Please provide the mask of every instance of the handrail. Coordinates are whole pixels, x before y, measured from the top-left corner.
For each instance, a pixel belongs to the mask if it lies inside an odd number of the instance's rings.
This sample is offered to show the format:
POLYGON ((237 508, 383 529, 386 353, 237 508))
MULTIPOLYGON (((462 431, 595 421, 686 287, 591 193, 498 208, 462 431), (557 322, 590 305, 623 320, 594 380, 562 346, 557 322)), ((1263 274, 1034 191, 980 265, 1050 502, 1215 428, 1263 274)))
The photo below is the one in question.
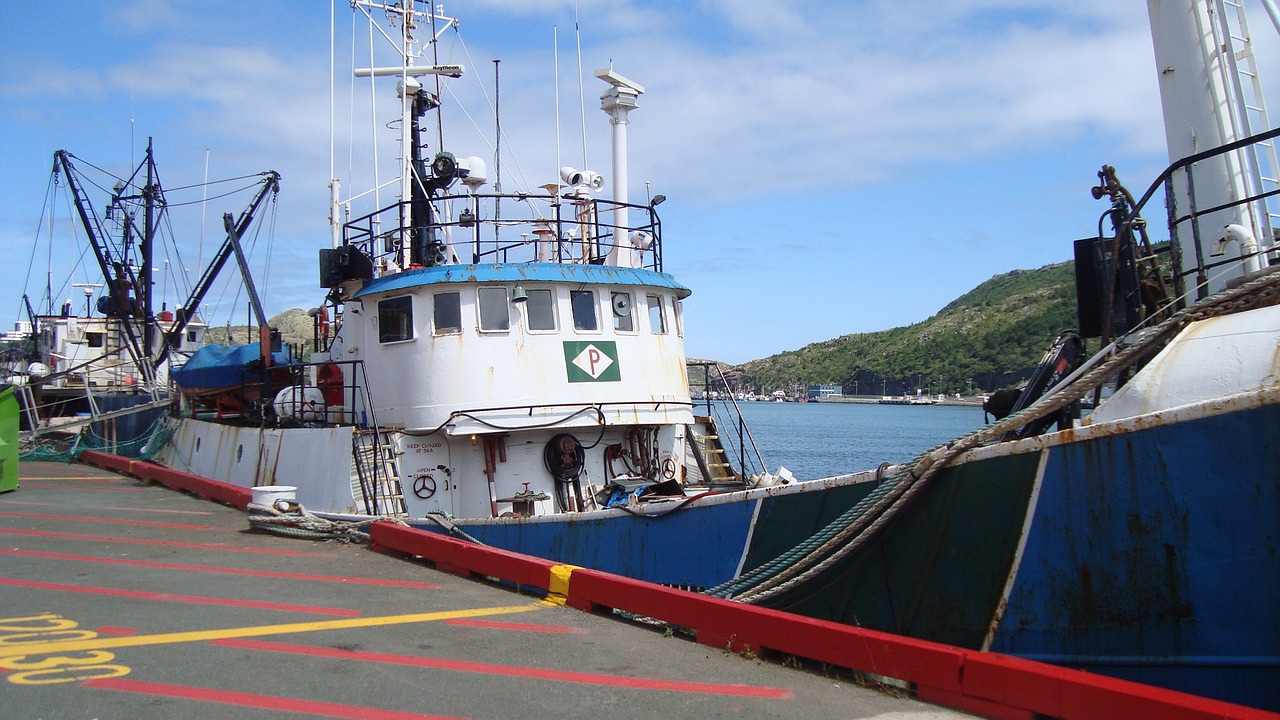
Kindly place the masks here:
MULTIPOLYGON (((1125 217, 1125 222, 1131 221, 1139 215, 1141 210, 1154 194, 1159 187, 1172 178, 1174 172, 1206 159, 1220 155, 1279 136, 1280 136, 1280 126, 1224 145, 1185 157, 1169 165, 1153 182, 1145 194, 1135 203, 1133 211, 1125 217)), ((1248 202, 1258 198, 1245 199, 1241 202, 1248 202)))
POLYGON ((717 363, 706 361, 686 361, 686 367, 699 367, 703 369, 703 397, 708 417, 713 414, 712 381, 710 367, 715 366, 719 379, 719 385, 724 387, 734 412, 738 435, 739 466, 745 479, 747 472, 747 461, 746 450, 748 442, 755 454, 755 459, 761 473, 766 472, 767 468, 734 395, 730 388, 727 380, 717 363))
MULTIPOLYGON (((1197 257, 1191 267, 1184 269, 1180 260, 1174 263, 1179 266, 1174 268, 1178 307, 1185 307, 1186 293, 1183 289, 1183 278, 1205 273, 1209 270, 1236 262, 1245 256, 1206 263, 1201 253, 1200 227, 1196 219, 1233 207, 1246 205, 1280 195, 1280 190, 1264 191, 1208 208, 1196 208, 1195 203, 1195 184, 1192 166, 1197 163, 1267 141, 1280 136, 1280 126, 1213 148, 1193 154, 1171 163, 1151 184, 1147 190, 1130 208, 1117 225, 1117 232, 1131 229, 1141 222, 1140 215, 1145 206, 1162 186, 1166 188, 1166 215, 1172 242, 1170 251, 1175 259, 1181 258, 1181 250, 1177 245, 1178 226, 1187 221, 1192 221, 1191 230, 1197 257), (1188 199, 1190 206, 1184 214, 1178 216, 1173 183, 1174 174, 1185 169, 1188 199)), ((1207 289, 1202 277, 1195 282, 1202 299, 1207 289)), ((1260 249, 1248 257, 1272 253, 1277 249, 1273 246, 1260 249)))
POLYGON ((412 201, 402 201, 347 221, 343 225, 344 243, 361 248, 375 264, 389 260, 399 265, 397 257, 404 250, 396 244, 411 231, 429 234, 444 233, 456 252, 469 254, 469 262, 522 262, 599 263, 619 245, 613 241, 615 230, 625 230, 627 234, 644 233, 650 237, 644 249, 626 243, 621 248, 635 251, 640 259, 641 267, 662 272, 661 223, 653 206, 595 198, 526 193, 446 195, 433 197, 432 204, 446 207, 461 203, 463 209, 451 218, 434 213, 430 222, 408 228, 400 226, 404 208, 412 201), (513 215, 509 212, 500 217, 485 217, 478 210, 485 199, 514 201, 516 205, 528 209, 513 215), (623 208, 638 211, 624 228, 609 219, 623 208), (520 240, 499 237, 502 232, 518 232, 520 240), (493 230, 492 240, 483 238, 485 228, 493 230))
MULTIPOLYGON (((745 432, 747 440, 749 440, 752 448, 756 455, 756 458, 762 471, 767 469, 750 429, 742 415, 741 409, 738 405, 734 393, 730 392, 729 396, 741 425, 741 430, 745 432)), ((728 383, 720 366, 716 363, 715 368, 723 384, 728 388, 728 383)), ((745 452, 745 446, 742 451, 745 452)))

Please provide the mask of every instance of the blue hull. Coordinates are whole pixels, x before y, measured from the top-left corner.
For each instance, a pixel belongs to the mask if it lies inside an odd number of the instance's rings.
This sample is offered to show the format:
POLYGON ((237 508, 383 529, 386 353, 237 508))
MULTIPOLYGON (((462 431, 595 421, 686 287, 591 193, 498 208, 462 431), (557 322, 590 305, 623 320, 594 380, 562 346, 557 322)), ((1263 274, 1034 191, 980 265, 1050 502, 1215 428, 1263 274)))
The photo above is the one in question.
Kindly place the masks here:
POLYGON ((756 503, 741 502, 732 504, 697 506, 655 519, 627 516, 572 518, 562 522, 515 522, 506 524, 462 525, 470 535, 486 544, 582 567, 588 567, 642 580, 684 587, 710 587, 716 579, 727 580, 733 577, 746 544, 756 503))
MULTIPOLYGON (((1268 405, 1149 427, 1139 424, 1090 433, 1075 431, 1010 444, 966 458, 941 473, 910 507, 871 542, 833 568, 767 604, 798 613, 971 648, 983 648, 1264 708, 1280 709, 1280 515, 1280 449, 1271 431, 1280 425, 1280 406, 1268 405)), ((697 588, 713 587, 780 554, 823 527, 875 487, 870 481, 805 492, 738 494, 740 502, 689 505, 658 519, 616 513, 565 519, 458 522, 467 532, 490 545, 655 582, 697 588)))
POLYGON ((1280 444, 1273 431, 1280 426, 1280 407, 1273 405, 1050 448, 1034 519, 1007 609, 991 649, 1260 707, 1280 709, 1280 494, 1280 444))

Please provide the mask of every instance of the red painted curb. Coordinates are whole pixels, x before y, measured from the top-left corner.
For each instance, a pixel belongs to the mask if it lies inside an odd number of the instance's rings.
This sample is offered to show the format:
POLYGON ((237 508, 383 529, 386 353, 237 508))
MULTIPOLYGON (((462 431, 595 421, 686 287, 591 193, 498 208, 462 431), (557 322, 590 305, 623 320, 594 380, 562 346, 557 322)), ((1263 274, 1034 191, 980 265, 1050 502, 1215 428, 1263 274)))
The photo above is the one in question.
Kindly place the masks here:
POLYGON ((386 522, 377 522, 370 526, 370 541, 373 549, 423 557, 436 563, 438 569, 458 575, 494 577, 519 585, 525 585, 544 590, 548 587, 551 569, 556 564, 549 561, 428 532, 386 522))
POLYGON ((246 509, 253 495, 250 489, 231 484, 168 468, 148 462, 126 458, 98 451, 89 450, 81 453, 80 460, 99 467, 142 479, 152 481, 173 489, 187 491, 199 497, 213 500, 241 510, 246 509))
MULTIPOLYGON (((768 650, 907 682, 916 690, 918 699, 998 720, 1032 720, 1037 717, 1083 720, 1148 717, 1175 720, 1280 720, 1279 714, 1098 675, 1002 655, 968 650, 727 601, 580 567, 571 573, 567 605, 586 611, 613 609, 640 614, 695 631, 698 642, 736 652, 768 650)), ((422 557, 456 573, 488 576, 547 591, 554 562, 458 540, 431 532, 381 522, 371 525, 372 543, 381 550, 422 557)))

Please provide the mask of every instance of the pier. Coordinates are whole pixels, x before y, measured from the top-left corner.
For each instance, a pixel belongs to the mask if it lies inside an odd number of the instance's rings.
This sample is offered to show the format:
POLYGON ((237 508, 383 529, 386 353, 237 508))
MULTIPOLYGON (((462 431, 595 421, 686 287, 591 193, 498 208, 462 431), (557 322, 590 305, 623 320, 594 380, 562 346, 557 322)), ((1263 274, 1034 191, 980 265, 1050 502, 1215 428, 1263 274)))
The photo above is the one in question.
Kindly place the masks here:
POLYGON ((0 495, 4 608, 0 612, 0 675, 8 716, 127 718, 308 716, 350 718, 503 718, 532 716, 638 718, 654 716, 780 718, 885 717, 943 720, 965 715, 849 681, 846 675, 797 670, 744 653, 709 647, 604 613, 580 612, 537 591, 458 576, 360 546, 293 539, 250 531, 242 511, 85 464, 21 463, 20 489, 0 495))

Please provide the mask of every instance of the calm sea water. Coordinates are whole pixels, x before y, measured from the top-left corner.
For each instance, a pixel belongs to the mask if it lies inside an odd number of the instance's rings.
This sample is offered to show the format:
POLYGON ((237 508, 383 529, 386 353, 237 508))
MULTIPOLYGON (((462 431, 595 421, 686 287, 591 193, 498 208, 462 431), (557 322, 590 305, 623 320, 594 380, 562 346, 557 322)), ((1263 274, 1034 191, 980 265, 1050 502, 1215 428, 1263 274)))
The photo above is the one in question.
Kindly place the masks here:
POLYGON ((797 403, 739 402, 740 407, 768 469, 774 472, 780 464, 800 479, 812 479, 877 468, 883 462, 904 462, 924 451, 972 432, 985 424, 982 407, 960 406, 907 406, 845 403, 797 403))

